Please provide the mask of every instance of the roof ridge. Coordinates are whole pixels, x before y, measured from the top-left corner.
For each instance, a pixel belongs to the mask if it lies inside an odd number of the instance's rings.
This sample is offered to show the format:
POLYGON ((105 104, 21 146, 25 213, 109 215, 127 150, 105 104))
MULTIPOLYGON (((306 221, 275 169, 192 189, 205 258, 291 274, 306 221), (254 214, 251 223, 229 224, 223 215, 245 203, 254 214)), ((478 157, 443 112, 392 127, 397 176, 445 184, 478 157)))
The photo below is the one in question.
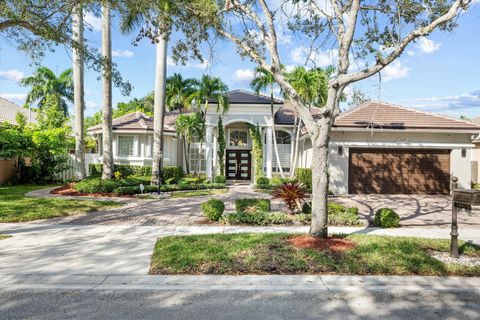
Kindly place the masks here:
MULTIPOLYGON (((232 89, 234 90, 230 90, 229 93, 236 92, 234 91, 241 92, 242 92, 249 95, 258 97, 262 97, 268 99, 272 98, 271 97, 267 95, 260 93, 258 94, 247 90, 241 89, 232 89)), ((276 99, 283 102, 286 101, 283 99, 275 96, 273 97, 274 101, 276 99)))
POLYGON ((358 110, 367 106, 371 103, 376 102, 372 100, 369 100, 351 108, 344 112, 340 113, 341 114, 337 116, 336 119, 340 119, 348 115, 353 112, 358 110))

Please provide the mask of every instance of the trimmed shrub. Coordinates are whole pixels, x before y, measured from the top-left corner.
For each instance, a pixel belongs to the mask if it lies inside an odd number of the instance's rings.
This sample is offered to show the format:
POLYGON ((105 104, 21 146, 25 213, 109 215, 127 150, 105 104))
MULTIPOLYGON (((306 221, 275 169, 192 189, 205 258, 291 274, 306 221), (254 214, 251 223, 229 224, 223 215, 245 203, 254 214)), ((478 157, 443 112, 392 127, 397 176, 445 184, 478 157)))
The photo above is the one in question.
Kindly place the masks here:
POLYGON ((399 216, 393 209, 389 208, 382 208, 378 210, 377 210, 375 214, 374 221, 375 225, 376 225, 383 228, 395 228, 400 226, 400 218, 399 216))
POLYGON ((214 182, 217 183, 226 183, 226 177, 222 175, 218 175, 220 176, 216 176, 214 179, 214 182))
MULTIPOLYGON (((151 176, 152 171, 150 166, 121 165, 115 164, 114 167, 114 172, 119 172, 121 175, 121 177, 138 176, 151 176)), ((164 166, 163 171, 164 180, 172 178, 178 179, 177 181, 183 177, 183 169, 178 166, 164 166)), ((90 176, 95 177, 101 176, 103 167, 102 164, 90 164, 89 167, 90 176)))
POLYGON ((165 166, 163 172, 164 181, 168 180, 169 179, 174 179, 175 181, 176 182, 181 179, 184 175, 183 169, 179 166, 165 166))
POLYGON ((228 214, 224 217, 224 221, 228 224, 234 225, 239 224, 260 225, 283 224, 290 223, 292 222, 292 218, 286 214, 281 212, 269 212, 257 211, 252 213, 246 212, 237 212, 228 214))
POLYGON ((312 187, 312 170, 309 168, 299 168, 295 169, 295 177, 300 183, 304 184, 307 188, 311 189, 312 187))
POLYGON ((264 186, 269 185, 270 182, 268 178, 266 177, 258 177, 256 183, 259 186, 264 186))
POLYGON ((203 212, 203 213, 209 220, 214 221, 218 221, 221 217, 223 214, 225 207, 223 201, 216 199, 211 199, 201 204, 201 208, 203 212))
POLYGON ((238 212, 253 211, 257 211, 270 212, 271 210, 271 203, 269 199, 243 198, 245 199, 239 199, 235 200, 235 205, 237 213, 238 212))
POLYGON ((114 179, 108 180, 103 180, 99 178, 90 178, 77 182, 74 187, 78 192, 83 193, 109 193, 113 192, 117 188, 127 186, 138 186, 141 182, 135 179, 130 178, 118 180, 114 179))
MULTIPOLYGON (((327 203, 328 217, 328 225, 348 225, 353 226, 358 225, 362 225, 360 218, 359 220, 358 207, 346 207, 340 204, 334 203, 327 203)), ((300 214, 297 220, 304 223, 309 223, 311 220, 311 203, 304 202, 302 209, 302 214, 300 214)))

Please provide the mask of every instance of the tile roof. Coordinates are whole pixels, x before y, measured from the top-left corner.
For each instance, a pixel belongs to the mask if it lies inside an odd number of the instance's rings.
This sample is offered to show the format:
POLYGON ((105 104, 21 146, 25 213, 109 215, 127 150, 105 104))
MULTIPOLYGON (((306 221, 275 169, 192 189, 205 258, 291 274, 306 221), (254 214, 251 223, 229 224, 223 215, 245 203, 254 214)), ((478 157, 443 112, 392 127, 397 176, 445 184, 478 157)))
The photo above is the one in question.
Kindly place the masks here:
MULTIPOLYGON (((14 103, 10 101, 0 97, 0 123, 5 122, 16 125, 16 116, 18 112, 24 114, 28 122, 29 114, 29 110, 14 103)), ((31 114, 31 121, 36 124, 36 112, 32 111, 31 114)))
MULTIPOLYGON (((112 120, 112 130, 115 131, 120 130, 143 131, 141 130, 149 131, 153 131, 153 118, 139 111, 131 113, 112 120)), ((173 112, 165 112, 164 131, 169 132, 175 132, 175 120, 179 113, 177 111, 173 112)), ((102 125, 101 124, 88 128, 88 132, 93 133, 97 133, 102 131, 102 125)))
POLYGON ((383 102, 370 101, 349 110, 339 115, 335 121, 333 127, 342 128, 366 128, 389 129, 438 129, 461 130, 467 130, 480 131, 480 125, 466 121, 407 108, 396 105, 383 102))
MULTIPOLYGON (((230 105, 231 104, 270 104, 271 102, 270 96, 262 95, 258 95, 254 93, 248 91, 242 90, 232 90, 227 93, 230 105)), ((283 100, 278 98, 274 97, 273 101, 275 105, 276 104, 283 104, 283 100)), ((208 103, 216 103, 216 99, 210 99, 208 103)))

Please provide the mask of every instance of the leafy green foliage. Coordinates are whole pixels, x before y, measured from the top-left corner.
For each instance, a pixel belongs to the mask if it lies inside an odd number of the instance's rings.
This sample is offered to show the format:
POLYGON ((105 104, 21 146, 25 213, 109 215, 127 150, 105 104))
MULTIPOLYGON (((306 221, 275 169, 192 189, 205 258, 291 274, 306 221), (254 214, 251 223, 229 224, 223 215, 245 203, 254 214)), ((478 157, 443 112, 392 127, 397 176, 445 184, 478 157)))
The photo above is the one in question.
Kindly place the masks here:
MULTIPOLYGON (((182 184, 160 185, 160 192, 190 191, 199 190, 221 189, 225 189, 225 184, 217 183, 202 183, 198 184, 182 184)), ((115 194, 120 195, 132 195, 141 193, 139 186, 135 185, 136 186, 119 187, 114 190, 115 194)), ((144 193, 154 192, 158 192, 158 186, 150 185, 145 185, 144 193)))
POLYGON ((257 211, 270 212, 271 210, 271 203, 269 199, 246 198, 245 198, 243 199, 236 199, 235 202, 236 211, 242 213, 240 212, 251 211, 257 211))
POLYGON ((223 201, 216 199, 211 199, 201 204, 201 208, 203 213, 209 220, 214 221, 218 221, 222 216, 225 209, 225 205, 224 205, 223 201))
POLYGON ((220 176, 225 174, 225 149, 226 145, 225 138, 225 134, 222 119, 219 115, 217 126, 217 137, 218 147, 217 154, 218 160, 219 172, 220 176))
MULTIPOLYGON (((121 175, 121 177, 127 177, 132 176, 136 177, 141 176, 151 176, 151 167, 142 166, 126 165, 114 165, 114 172, 119 172, 121 175)), ((183 169, 179 166, 165 166, 163 169, 163 173, 165 181, 170 179, 174 179, 176 181, 180 180, 184 175, 183 169)), ((102 170, 102 164, 89 164, 89 170, 91 177, 97 177, 101 176, 102 170)))
POLYGON ((296 66, 293 71, 289 72, 286 76, 288 80, 303 100, 311 107, 322 107, 326 104, 328 92, 328 84, 329 76, 332 71, 331 69, 325 70, 318 68, 307 69, 302 66, 296 66))
POLYGON ((268 178, 266 177, 259 177, 256 182, 257 186, 263 187, 264 186, 268 186, 270 182, 268 178))
POLYGON ((234 225, 242 224, 253 225, 267 225, 284 224, 292 222, 292 218, 285 214, 281 212, 275 212, 253 211, 251 212, 246 211, 242 212, 236 212, 230 213, 224 216, 224 219, 227 224, 234 225))
POLYGON ((120 187, 139 186, 143 181, 137 179, 131 178, 121 179, 103 180, 99 178, 88 178, 83 180, 76 183, 74 187, 78 192, 85 193, 109 193, 114 192, 114 190, 120 187))
POLYGON ((263 170, 263 155, 262 138, 260 133, 260 129, 258 125, 256 126, 250 125, 249 129, 252 142, 252 151, 254 171, 255 177, 255 181, 264 175, 263 170))
POLYGON ((166 79, 166 104, 170 111, 177 110, 183 112, 188 111, 192 105, 193 95, 199 83, 194 79, 188 78, 184 79, 181 74, 175 73, 166 79))
POLYGON ((400 219, 399 215, 392 209, 390 208, 380 208, 382 209, 378 209, 375 213, 374 220, 375 225, 376 225, 383 228, 395 228, 400 226, 400 219))
POLYGON ((220 176, 216 176, 214 179, 214 182, 217 183, 226 183, 226 179, 225 176, 221 175, 218 175, 220 176))
MULTIPOLYGON (((342 205, 335 203, 328 203, 327 207, 328 211, 328 224, 331 225, 353 226, 364 225, 360 219, 357 207, 346 207, 342 205)), ((299 215, 298 220, 303 223, 310 223, 311 219, 311 203, 305 202, 302 208, 302 214, 299 215)))
MULTIPOLYGON (((353 241, 355 248, 341 253, 329 250, 315 250, 295 247, 289 240, 297 235, 278 233, 238 233, 236 234, 217 234, 162 237, 158 239, 153 252, 150 273, 156 274, 330 274, 387 275, 447 275, 480 276, 480 266, 469 267, 443 263, 430 256, 429 250, 449 252, 449 240, 360 235, 348 235, 344 239, 353 241)), ((480 256, 480 247, 462 242, 463 254, 476 257, 480 256)))
POLYGON ((311 190, 312 186, 312 169, 308 168, 299 168, 295 169, 295 176, 296 180, 304 185, 309 189, 311 190))
POLYGON ((292 214, 298 212, 302 211, 302 202, 304 202, 307 195, 307 191, 304 185, 296 182, 290 183, 285 183, 281 185, 276 188, 273 194, 273 199, 279 199, 283 200, 292 214))

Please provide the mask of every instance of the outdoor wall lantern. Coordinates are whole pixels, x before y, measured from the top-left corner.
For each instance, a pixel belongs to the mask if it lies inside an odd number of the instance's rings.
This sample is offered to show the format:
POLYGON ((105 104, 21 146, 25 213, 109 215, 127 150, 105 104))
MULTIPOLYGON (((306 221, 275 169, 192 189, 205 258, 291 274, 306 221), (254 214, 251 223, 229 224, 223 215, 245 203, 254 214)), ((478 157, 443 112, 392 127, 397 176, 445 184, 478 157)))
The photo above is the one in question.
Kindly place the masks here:
POLYGON ((464 209, 467 214, 471 214, 472 206, 480 205, 480 190, 462 189, 458 188, 458 177, 452 177, 452 216, 451 233, 450 256, 454 258, 459 258, 458 245, 458 230, 457 215, 459 210, 464 209))

